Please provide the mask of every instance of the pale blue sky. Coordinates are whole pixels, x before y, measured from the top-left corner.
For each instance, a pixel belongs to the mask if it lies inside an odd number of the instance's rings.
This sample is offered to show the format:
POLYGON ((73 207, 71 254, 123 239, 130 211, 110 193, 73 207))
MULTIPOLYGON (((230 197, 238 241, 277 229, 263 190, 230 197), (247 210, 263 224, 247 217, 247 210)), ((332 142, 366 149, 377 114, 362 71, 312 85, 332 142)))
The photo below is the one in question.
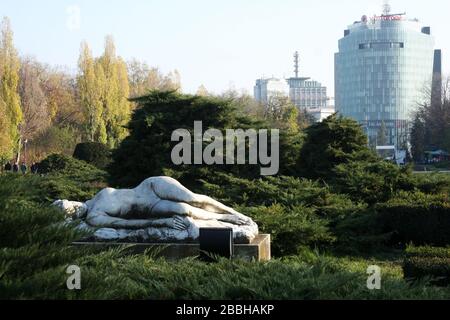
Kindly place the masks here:
MULTIPOLYGON (((161 69, 164 73, 176 68, 181 72, 183 91, 195 92, 202 83, 211 91, 219 93, 231 87, 245 89, 251 93, 255 79, 263 75, 288 76, 292 75, 292 55, 297 49, 301 55, 301 74, 310 76, 328 86, 330 96, 334 95, 334 53, 345 28, 364 14, 371 15, 381 12, 382 0, 130 0, 0 0, 0 16, 10 16, 15 34, 15 43, 21 54, 33 55, 42 61, 55 65, 65 65, 75 72, 81 40, 87 40, 97 55, 101 53, 105 35, 112 34, 115 38, 118 54, 127 59, 135 57, 161 69), (69 17, 67 8, 74 5, 80 7, 81 21, 79 30, 71 30, 67 25, 69 17)), ((407 12, 410 17, 417 17, 425 24, 431 26, 437 42, 437 47, 444 50, 444 69, 448 74, 450 64, 446 64, 450 49, 450 0, 390 0, 394 12, 407 12)))

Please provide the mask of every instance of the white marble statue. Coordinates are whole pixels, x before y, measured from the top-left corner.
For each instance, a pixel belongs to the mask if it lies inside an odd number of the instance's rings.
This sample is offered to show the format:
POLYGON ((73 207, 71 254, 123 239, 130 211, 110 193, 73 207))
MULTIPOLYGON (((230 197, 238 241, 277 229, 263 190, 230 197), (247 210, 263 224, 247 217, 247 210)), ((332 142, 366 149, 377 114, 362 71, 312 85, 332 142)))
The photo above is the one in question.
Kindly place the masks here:
POLYGON ((251 242, 258 233, 258 227, 251 219, 229 207, 207 196, 193 193, 174 179, 167 177, 154 177, 146 180, 134 189, 119 189, 107 188, 98 193, 93 199, 84 203, 59 200, 53 204, 65 212, 70 219, 80 219, 84 221, 79 227, 94 230, 94 236, 97 240, 104 241, 124 240, 133 241, 171 241, 196 240, 199 236, 199 228, 206 227, 232 228, 236 242, 251 242))

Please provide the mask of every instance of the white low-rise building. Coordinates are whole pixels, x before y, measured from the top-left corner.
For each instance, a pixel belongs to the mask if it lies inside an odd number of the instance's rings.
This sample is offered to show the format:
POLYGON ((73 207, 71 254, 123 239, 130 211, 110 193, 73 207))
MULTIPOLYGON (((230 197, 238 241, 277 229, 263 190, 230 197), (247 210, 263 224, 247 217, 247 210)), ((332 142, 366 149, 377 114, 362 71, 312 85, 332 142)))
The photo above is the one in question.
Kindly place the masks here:
POLYGON ((261 103, 266 105, 270 103, 272 99, 276 98, 285 97, 289 97, 289 85, 286 79, 270 78, 263 78, 256 80, 256 84, 254 88, 254 94, 255 100, 261 103))

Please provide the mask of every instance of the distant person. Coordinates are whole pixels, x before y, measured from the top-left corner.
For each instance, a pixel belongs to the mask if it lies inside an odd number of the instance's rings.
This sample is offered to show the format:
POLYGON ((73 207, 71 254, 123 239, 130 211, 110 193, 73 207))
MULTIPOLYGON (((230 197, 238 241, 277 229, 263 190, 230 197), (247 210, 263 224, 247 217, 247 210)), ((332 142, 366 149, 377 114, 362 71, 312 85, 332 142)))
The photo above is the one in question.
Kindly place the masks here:
POLYGON ((19 166, 17 162, 15 163, 14 163, 13 167, 13 171, 14 173, 18 173, 19 171, 19 166))
POLYGON ((34 174, 38 174, 38 164, 34 162, 31 167, 31 173, 34 174))
POLYGON ((20 167, 21 172, 24 174, 26 174, 27 170, 28 169, 26 164, 25 163, 24 161, 20 167))
POLYGON ((12 170, 12 166, 10 162, 8 162, 5 166, 4 168, 5 172, 11 172, 12 170))

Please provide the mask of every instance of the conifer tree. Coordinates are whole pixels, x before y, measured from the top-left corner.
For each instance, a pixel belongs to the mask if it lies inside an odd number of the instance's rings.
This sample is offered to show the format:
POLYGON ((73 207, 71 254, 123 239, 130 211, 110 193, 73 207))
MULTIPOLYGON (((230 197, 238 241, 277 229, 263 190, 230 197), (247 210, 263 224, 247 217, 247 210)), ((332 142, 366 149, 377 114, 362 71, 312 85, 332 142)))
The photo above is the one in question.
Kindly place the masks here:
POLYGON ((388 143, 388 136, 387 138, 388 133, 386 125, 384 121, 382 121, 381 126, 378 131, 377 134, 377 146, 386 146, 388 143))

